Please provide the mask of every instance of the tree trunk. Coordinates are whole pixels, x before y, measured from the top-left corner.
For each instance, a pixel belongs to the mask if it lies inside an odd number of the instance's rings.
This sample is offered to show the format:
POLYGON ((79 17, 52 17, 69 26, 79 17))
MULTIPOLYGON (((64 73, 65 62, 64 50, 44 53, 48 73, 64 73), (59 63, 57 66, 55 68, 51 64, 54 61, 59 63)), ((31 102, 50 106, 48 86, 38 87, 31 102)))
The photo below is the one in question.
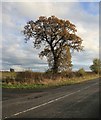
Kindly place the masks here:
POLYGON ((54 61, 53 68, 53 72, 54 74, 58 73, 58 60, 54 55, 54 61))

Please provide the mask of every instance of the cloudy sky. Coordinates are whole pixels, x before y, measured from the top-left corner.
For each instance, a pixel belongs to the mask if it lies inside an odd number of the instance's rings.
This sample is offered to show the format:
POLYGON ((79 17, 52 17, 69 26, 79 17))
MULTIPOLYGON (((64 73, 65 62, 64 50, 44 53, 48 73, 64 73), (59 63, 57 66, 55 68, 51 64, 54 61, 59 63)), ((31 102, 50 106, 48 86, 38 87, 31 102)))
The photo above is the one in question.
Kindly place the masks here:
POLYGON ((8 69, 13 68, 16 70, 32 69, 34 71, 43 71, 47 70, 48 66, 47 63, 46 58, 42 59, 40 59, 38 55, 43 48, 39 49, 35 49, 34 50, 32 41, 29 41, 26 45, 23 34, 21 32, 26 23, 30 20, 34 20, 33 21, 37 20, 39 16, 45 16, 50 17, 48 16, 54 15, 58 17, 58 18, 70 20, 72 23, 76 25, 77 31, 77 35, 79 35, 83 40, 84 51, 79 53, 75 51, 75 52, 72 53, 72 58, 73 70, 76 70, 82 67, 86 70, 89 70, 89 66, 92 64, 92 60, 99 57, 99 0, 71 0, 71 2, 66 2, 66 0, 55 0, 45 0, 44 2, 40 2, 40 0, 35 1, 37 0, 24 0, 26 2, 23 2, 23 0, 13 0, 3 0, 0 5, 0 10, 2 5, 2 22, 0 19, 0 24, 2 27, 2 34, 0 37, 2 40, 2 44, 0 44, 0 48, 2 51, 2 59, 0 63, 2 63, 2 70, 10 70, 8 69))

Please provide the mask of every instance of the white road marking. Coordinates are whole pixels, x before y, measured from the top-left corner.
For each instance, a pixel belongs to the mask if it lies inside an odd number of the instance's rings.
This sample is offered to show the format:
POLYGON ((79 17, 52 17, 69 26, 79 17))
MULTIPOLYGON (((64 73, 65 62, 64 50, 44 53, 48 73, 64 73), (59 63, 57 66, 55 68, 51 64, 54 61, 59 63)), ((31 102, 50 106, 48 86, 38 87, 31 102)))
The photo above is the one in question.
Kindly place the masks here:
POLYGON ((82 97, 84 98, 77 101, 78 103, 83 101, 84 100, 90 96, 88 95, 84 97, 82 97))
POLYGON ((88 88, 93 86, 99 83, 95 83, 82 89, 80 89, 74 92, 68 94, 55 99, 51 100, 47 102, 36 106, 25 110, 14 114, 8 117, 4 117, 4 119, 5 119, 16 116, 23 113, 33 110, 46 105, 54 102, 69 96, 82 91, 83 90, 88 89, 88 88))

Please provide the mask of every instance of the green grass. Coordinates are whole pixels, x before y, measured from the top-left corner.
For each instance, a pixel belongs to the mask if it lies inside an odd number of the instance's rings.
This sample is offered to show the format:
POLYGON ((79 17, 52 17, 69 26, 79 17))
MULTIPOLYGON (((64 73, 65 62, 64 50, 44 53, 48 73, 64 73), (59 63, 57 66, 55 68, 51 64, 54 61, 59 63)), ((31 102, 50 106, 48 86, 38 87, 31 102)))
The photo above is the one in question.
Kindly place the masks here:
POLYGON ((43 88, 45 86, 42 84, 2 84, 2 88, 31 88, 29 89, 36 88, 43 88))

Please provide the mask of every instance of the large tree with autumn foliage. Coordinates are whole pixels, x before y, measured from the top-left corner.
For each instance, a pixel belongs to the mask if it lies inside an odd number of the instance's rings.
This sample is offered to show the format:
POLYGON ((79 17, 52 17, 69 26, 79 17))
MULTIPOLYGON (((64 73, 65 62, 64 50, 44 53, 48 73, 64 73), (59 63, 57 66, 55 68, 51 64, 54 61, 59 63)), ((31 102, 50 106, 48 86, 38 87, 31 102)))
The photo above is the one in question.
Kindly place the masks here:
POLYGON ((73 24, 68 20, 66 20, 60 19, 54 16, 48 17, 48 18, 44 16, 41 16, 37 19, 39 20, 34 21, 32 20, 28 22, 27 23, 24 28, 23 32, 25 36, 25 40, 27 41, 31 39, 29 38, 33 38, 33 43, 35 48, 40 48, 43 44, 44 46, 44 50, 38 55, 41 57, 46 56, 47 58, 48 63, 51 70, 55 73, 56 73, 65 69, 70 69, 72 65, 71 62, 71 56, 70 49, 79 51, 83 48, 81 44, 82 44, 82 39, 78 36, 76 34, 77 30, 75 25, 73 24))

